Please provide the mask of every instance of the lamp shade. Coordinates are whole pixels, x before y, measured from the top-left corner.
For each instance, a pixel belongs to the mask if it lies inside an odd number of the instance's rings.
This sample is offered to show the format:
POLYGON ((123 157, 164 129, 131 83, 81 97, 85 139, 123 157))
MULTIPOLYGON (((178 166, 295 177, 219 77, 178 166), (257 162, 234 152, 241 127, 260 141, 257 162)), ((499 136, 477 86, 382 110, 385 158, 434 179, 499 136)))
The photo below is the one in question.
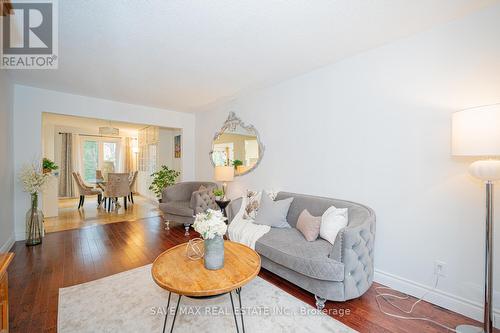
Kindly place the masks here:
POLYGON ((500 156, 500 104, 484 106, 464 110, 456 112, 452 115, 452 155, 457 156, 476 156, 491 157, 500 156))
POLYGON ((234 177, 234 167, 232 166, 215 166, 215 170, 214 177, 216 181, 226 182, 229 181, 233 181, 234 177))

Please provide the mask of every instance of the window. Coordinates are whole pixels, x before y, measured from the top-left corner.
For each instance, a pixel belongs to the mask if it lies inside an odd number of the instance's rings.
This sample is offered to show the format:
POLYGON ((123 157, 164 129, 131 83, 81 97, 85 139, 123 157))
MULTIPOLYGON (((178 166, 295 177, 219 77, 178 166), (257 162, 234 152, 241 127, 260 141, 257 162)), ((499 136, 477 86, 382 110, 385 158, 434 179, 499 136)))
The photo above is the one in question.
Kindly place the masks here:
POLYGON ((216 166, 220 166, 229 165, 230 162, 234 160, 234 147, 233 143, 222 143, 218 144, 214 144, 212 157, 216 166))
POLYGON ((110 172, 115 172, 118 170, 119 152, 119 141, 113 142, 108 139, 106 141, 97 139, 83 139, 81 159, 82 159, 83 177, 85 181, 90 181, 96 179, 96 170, 101 170, 105 176, 110 172))
POLYGON ((117 159, 116 152, 116 148, 117 144, 113 142, 104 142, 102 143, 103 147, 103 161, 106 162, 111 162, 116 165, 116 157, 117 159))
POLYGON ((83 147, 83 176, 86 181, 90 180, 95 178, 96 174, 96 170, 98 167, 98 143, 95 141, 85 140, 83 147))

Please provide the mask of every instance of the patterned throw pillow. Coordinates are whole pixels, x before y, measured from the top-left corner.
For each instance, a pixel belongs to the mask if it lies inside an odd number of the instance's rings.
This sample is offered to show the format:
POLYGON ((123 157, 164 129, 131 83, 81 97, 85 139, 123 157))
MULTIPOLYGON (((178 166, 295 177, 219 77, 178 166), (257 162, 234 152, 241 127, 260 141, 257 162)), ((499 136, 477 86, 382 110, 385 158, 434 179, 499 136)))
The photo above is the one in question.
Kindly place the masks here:
POLYGON ((243 218, 246 219, 255 219, 260 204, 260 200, 262 195, 262 191, 257 192, 248 190, 247 193, 247 205, 246 205, 244 214, 243 218))
POLYGON ((261 200, 262 198, 262 194, 265 193, 270 199, 274 201, 279 191, 270 190, 262 191, 257 191, 247 190, 247 204, 245 208, 245 212, 243 218, 246 219, 250 219, 255 220, 257 213, 259 209, 261 200))

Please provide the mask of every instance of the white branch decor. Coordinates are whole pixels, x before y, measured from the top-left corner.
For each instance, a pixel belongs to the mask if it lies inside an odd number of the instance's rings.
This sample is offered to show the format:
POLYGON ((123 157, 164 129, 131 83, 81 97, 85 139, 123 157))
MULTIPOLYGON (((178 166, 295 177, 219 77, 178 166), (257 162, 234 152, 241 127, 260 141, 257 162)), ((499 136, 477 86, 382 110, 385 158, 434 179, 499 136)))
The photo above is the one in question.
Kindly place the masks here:
POLYGON ((24 191, 31 194, 35 194, 42 191, 45 187, 50 176, 50 174, 46 173, 44 175, 41 164, 37 164, 33 163, 34 164, 27 164, 23 166, 19 174, 19 178, 22 184, 24 191))

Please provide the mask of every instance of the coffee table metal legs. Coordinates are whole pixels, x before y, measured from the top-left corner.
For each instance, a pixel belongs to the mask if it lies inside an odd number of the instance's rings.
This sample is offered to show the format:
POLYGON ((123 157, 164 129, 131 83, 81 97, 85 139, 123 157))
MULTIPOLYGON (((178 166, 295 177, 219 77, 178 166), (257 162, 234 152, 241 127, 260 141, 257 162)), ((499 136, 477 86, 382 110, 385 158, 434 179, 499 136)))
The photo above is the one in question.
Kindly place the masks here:
MULTIPOLYGON (((242 332, 245 333, 245 327, 244 325, 243 314, 241 296, 241 287, 234 290, 238 296, 240 316, 241 320, 242 332)), ((229 292, 232 308, 234 318, 236 327, 237 333, 239 333, 239 324, 238 324, 236 312, 233 297, 232 292, 233 291, 229 292)), ((163 328, 163 333, 165 333, 167 323, 168 315, 170 311, 171 292, 169 292, 168 300, 167 305, 163 328)), ((181 299, 182 295, 179 295, 176 306, 174 314, 173 321, 171 326, 170 333, 174 332, 173 331, 181 299)))
POLYGON ((171 293, 170 291, 169 293, 168 300, 166 310, 164 322, 164 324, 162 332, 166 332, 165 331, 168 315, 170 305, 171 293))
MULTIPOLYGON (((245 333, 245 329, 243 317, 242 303, 241 300, 241 288, 237 288, 235 291, 238 296, 239 302, 239 308, 241 320, 242 330, 243 333, 245 333)), ((239 327, 236 314, 234 303, 233 299, 232 292, 229 292, 230 296, 233 313, 234 318, 237 331, 237 333, 239 333, 239 327)))
MULTIPOLYGON (((180 301, 182 296, 180 294, 179 296, 175 310, 173 320, 171 327, 170 332, 171 333, 173 332, 175 322, 179 307, 180 301)), ((167 322, 168 315, 170 310, 170 306, 169 308, 170 302, 171 294, 169 291, 169 296, 167 304, 167 306, 164 323, 163 329, 163 333, 165 333, 166 326, 167 322)))

